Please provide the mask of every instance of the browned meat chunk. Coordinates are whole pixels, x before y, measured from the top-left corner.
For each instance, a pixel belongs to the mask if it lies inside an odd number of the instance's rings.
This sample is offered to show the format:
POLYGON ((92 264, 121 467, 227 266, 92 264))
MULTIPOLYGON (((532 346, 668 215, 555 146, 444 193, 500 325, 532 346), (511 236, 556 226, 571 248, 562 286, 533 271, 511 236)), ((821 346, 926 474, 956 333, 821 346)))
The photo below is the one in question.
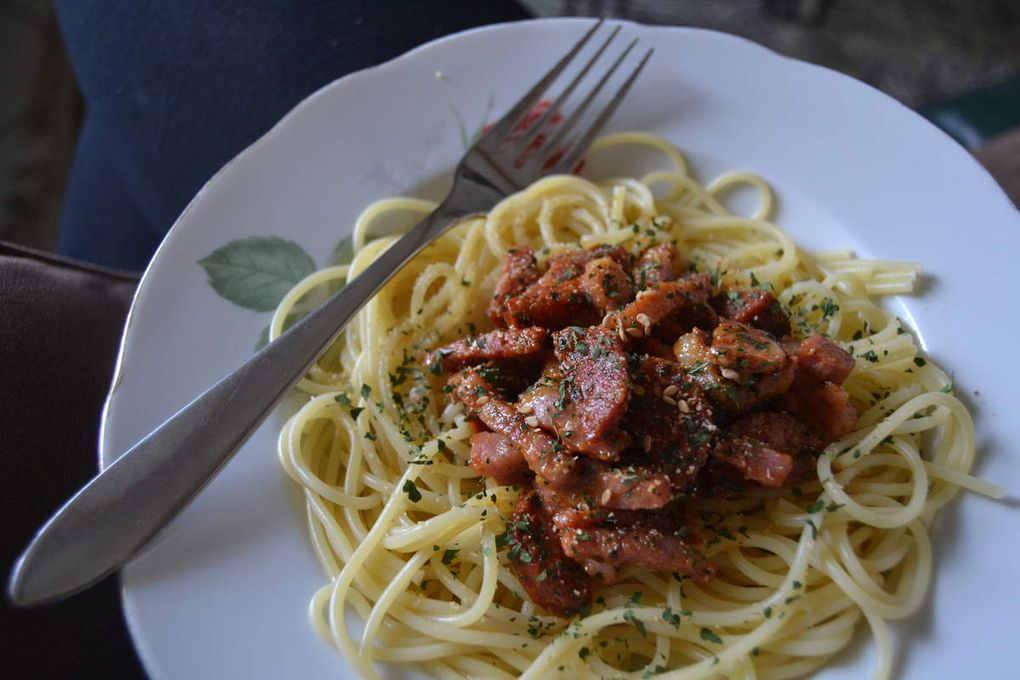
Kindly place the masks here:
POLYGON ((600 506, 612 509, 639 510, 656 509, 665 506, 672 498, 670 479, 667 475, 632 466, 621 468, 612 468, 600 466, 591 486, 591 494, 600 506))
POLYGON ((673 342, 679 336, 695 328, 701 328, 705 330, 712 330, 718 324, 718 316, 715 311, 710 305, 709 301, 714 289, 707 275, 689 275, 682 280, 688 289, 689 303, 680 307, 668 315, 658 325, 654 332, 657 338, 666 342, 673 342))
POLYGON ((505 305, 504 320, 511 326, 536 325, 551 329, 557 329, 569 325, 591 325, 597 323, 602 316, 592 304, 582 284, 582 275, 588 262, 608 256, 622 266, 627 262, 626 253, 619 247, 601 247, 591 250, 572 250, 550 258, 546 272, 535 282, 519 295, 508 299, 505 305))
POLYGON ((649 247, 643 252, 634 266, 632 274, 636 287, 641 290, 676 278, 671 265, 677 256, 676 247, 670 243, 664 243, 649 247))
POLYGON ((644 357, 632 373, 634 387, 625 426, 656 466, 669 476, 674 491, 683 492, 692 486, 714 443, 716 427, 713 422, 713 411, 702 391, 688 376, 678 363, 653 357, 644 357))
POLYGON ((778 400, 782 407, 799 415, 814 427, 822 438, 821 445, 825 445, 852 432, 856 424, 857 412, 841 383, 848 377, 854 365, 853 358, 834 342, 818 334, 813 334, 799 344, 796 348, 790 347, 796 359, 797 368, 792 388, 778 400))
POLYGON ((580 284, 580 279, 576 278, 549 285, 542 279, 519 296, 509 299, 506 304, 505 321, 511 326, 518 326, 536 325, 551 329, 557 329, 572 324, 590 325, 600 318, 598 311, 591 306, 580 284))
MULTIPOLYGON (((790 363, 781 345, 761 331, 742 323, 724 319, 719 324, 713 333, 711 352, 714 362, 721 368, 743 376, 749 376, 755 374, 772 374, 790 363)), ((734 376, 733 380, 739 379, 734 376)))
POLYGON ((527 327, 493 331, 453 342, 428 355, 426 359, 427 366, 433 367, 438 363, 444 372, 452 372, 466 365, 475 365, 486 362, 535 362, 542 358, 548 346, 549 333, 546 329, 537 327, 527 327))
POLYGON ((636 566, 651 570, 675 571, 688 576, 697 583, 705 583, 715 574, 715 567, 687 541, 687 527, 664 516, 650 516, 612 526, 561 529, 559 533, 564 552, 571 558, 581 563, 589 574, 603 576, 606 581, 611 583, 618 579, 620 570, 627 566, 636 566))
POLYGON ((674 354, 692 381, 699 385, 717 406, 731 412, 744 411, 757 403, 765 401, 788 389, 794 377, 794 363, 787 358, 781 347, 762 332, 733 322, 723 321, 714 333, 715 337, 710 346, 708 335, 698 328, 680 337, 674 346, 674 354), (746 334, 745 329, 758 336, 746 334), (734 326, 725 329, 724 324, 734 326), (752 365, 759 371, 752 370, 752 365), (715 351, 717 347, 722 353, 715 351))
POLYGON ((618 333, 622 339, 634 338, 638 339, 652 334, 659 325, 664 336, 671 340, 682 332, 707 323, 709 328, 713 327, 716 317, 715 313, 707 304, 709 286, 707 277, 694 276, 678 280, 659 283, 638 293, 634 301, 618 312, 607 315, 602 322, 602 326, 618 333))
POLYGON ((536 384, 520 395, 517 407, 519 412, 528 416, 533 416, 538 425, 549 432, 555 432, 556 428, 554 419, 554 415, 560 410, 556 405, 560 399, 557 387, 553 385, 560 381, 545 377, 536 384))
POLYGON ((756 412, 742 416, 728 427, 723 437, 713 451, 714 457, 740 471, 745 478, 772 489, 785 485, 798 467, 798 459, 802 457, 814 458, 810 454, 817 451, 820 443, 817 437, 792 415, 784 412, 756 412))
POLYGON ((580 275, 587 263, 594 260, 606 257, 613 259, 622 267, 628 266, 629 259, 625 250, 618 246, 601 245, 590 249, 569 249, 549 258, 547 274, 552 275, 557 279, 572 278, 580 275))
POLYGON ((510 566, 530 599, 553 614, 562 617, 569 617, 591 602, 589 580, 584 570, 577 562, 567 559, 560 542, 554 533, 537 495, 533 490, 522 495, 513 512, 507 528, 509 549, 508 556, 510 566))
POLYGON ((498 484, 507 485, 522 483, 530 477, 530 471, 527 462, 519 449, 510 438, 503 434, 494 432, 481 432, 472 436, 469 460, 470 467, 481 475, 494 479, 498 484))
POLYGON ((710 341, 708 336, 702 329, 696 328, 678 338, 673 349, 677 361, 687 374, 690 380, 698 385, 713 401, 716 405, 729 410, 740 410, 751 404, 751 399, 744 389, 732 381, 724 379, 718 366, 714 363, 710 348, 710 341))
POLYGON ((790 409, 804 418, 816 428, 826 445, 851 433, 855 428, 858 414, 846 390, 841 386, 831 382, 822 383, 797 381, 789 393, 784 396, 783 402, 790 409))
POLYGON ((454 398, 464 404, 467 409, 493 431, 506 435, 520 450, 529 467, 544 483, 556 485, 569 483, 574 466, 574 459, 561 450, 555 439, 537 428, 529 427, 525 420, 525 416, 519 413, 515 407, 499 397, 492 386, 473 368, 468 368, 450 377, 454 398))
POLYGON ((855 364, 853 357, 834 342, 821 334, 816 333, 809 336, 801 342, 794 355, 797 361, 798 380, 802 378, 801 374, 820 382, 830 382, 840 385, 847 379, 855 364))
POLYGON ((533 250, 527 246, 510 249, 504 259, 502 270, 487 311, 489 318, 498 326, 504 326, 504 307, 507 300, 522 293, 529 286, 539 279, 540 275, 534 255, 533 250))
POLYGON ((562 438, 567 448, 603 460, 617 460, 620 452, 630 444, 630 438, 617 427, 627 407, 629 395, 626 361, 621 342, 613 333, 598 327, 581 328, 570 327, 553 334, 553 349, 560 362, 559 370, 562 376, 557 387, 557 397, 550 414, 548 407, 548 392, 544 392, 546 401, 542 408, 544 417, 538 419, 539 423, 551 418, 553 428, 562 438))
POLYGON ((728 434, 721 437, 713 452, 715 458, 730 465, 740 471, 745 478, 770 488, 783 487, 794 468, 794 458, 789 454, 775 450, 762 442, 728 434))
POLYGON ((560 528, 597 525, 622 512, 659 509, 667 505, 672 496, 668 477, 649 468, 630 466, 619 468, 612 468, 595 461, 579 461, 572 483, 558 488, 538 486, 536 488, 551 516, 554 526, 560 528))
POLYGON ((816 452, 821 448, 821 443, 816 435, 794 416, 785 412, 760 411, 743 415, 728 426, 725 430, 730 434, 761 442, 772 448, 795 456, 807 452, 816 452))
POLYGON ((752 402, 764 401, 788 390, 794 379, 795 365, 787 356, 781 345, 763 331, 735 321, 723 320, 714 331, 711 346, 711 360, 719 367, 721 376, 746 389, 752 396, 752 402))
POLYGON ((576 420, 574 412, 566 409, 565 392, 561 395, 558 385, 562 384, 558 366, 553 378, 547 370, 544 378, 521 395, 518 404, 518 411, 535 420, 528 420, 557 436, 569 450, 583 453, 600 460, 616 460, 621 452, 633 443, 631 437, 617 428, 611 428, 602 439, 586 443, 582 440, 580 431, 576 429, 576 420))
POLYGON ((771 292, 759 289, 731 290, 715 296, 712 301, 713 306, 720 316, 743 323, 767 332, 777 338, 781 338, 790 334, 790 321, 785 311, 771 292))
POLYGON ((598 312, 603 313, 618 309, 629 302, 633 297, 633 287, 625 271, 616 260, 610 257, 603 257, 588 262, 581 277, 581 287, 590 303, 598 312))

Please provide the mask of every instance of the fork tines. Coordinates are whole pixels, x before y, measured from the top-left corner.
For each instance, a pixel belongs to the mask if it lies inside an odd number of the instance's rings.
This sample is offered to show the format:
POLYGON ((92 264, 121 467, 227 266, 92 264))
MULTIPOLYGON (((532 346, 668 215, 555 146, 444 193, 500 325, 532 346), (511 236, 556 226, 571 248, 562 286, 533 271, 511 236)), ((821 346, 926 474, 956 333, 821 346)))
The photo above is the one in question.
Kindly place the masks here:
POLYGON ((588 147, 623 100, 653 52, 650 48, 640 56, 633 56, 638 40, 633 38, 622 50, 611 49, 622 28, 617 24, 602 41, 592 40, 605 24, 599 19, 538 83, 511 108, 476 145, 476 149, 502 170, 503 177, 519 187, 544 174, 569 172, 578 164, 588 147), (628 61, 630 68, 620 69, 628 61))

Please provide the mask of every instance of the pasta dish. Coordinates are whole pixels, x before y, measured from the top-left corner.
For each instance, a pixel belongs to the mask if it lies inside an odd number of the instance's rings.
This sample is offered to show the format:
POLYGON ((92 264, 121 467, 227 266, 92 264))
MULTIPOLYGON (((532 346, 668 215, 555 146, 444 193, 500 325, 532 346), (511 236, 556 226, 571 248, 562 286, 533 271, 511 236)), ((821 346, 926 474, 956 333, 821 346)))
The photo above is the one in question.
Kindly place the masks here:
MULTIPOLYGON (((312 625, 366 678, 380 677, 378 662, 404 664, 439 678, 791 678, 809 675, 848 645, 862 620, 876 640, 875 678, 889 677, 894 656, 887 622, 907 617, 921 606, 933 568, 928 529, 938 510, 964 489, 999 498, 1002 489, 969 475, 975 456, 974 427, 947 374, 924 356, 909 328, 881 304, 881 297, 911 292, 920 268, 914 264, 857 258, 846 250, 806 252, 770 220, 775 204, 771 188, 754 173, 730 172, 703 186, 693 177, 682 154, 665 140, 642 132, 599 139, 590 154, 635 145, 662 155, 668 169, 596 183, 572 174, 547 177, 499 203, 485 216, 463 220, 406 266, 369 302, 298 386, 308 397, 279 434, 282 467, 303 491, 312 545, 329 579, 310 601, 312 625), (737 188, 755 190, 759 203, 750 216, 730 212, 726 197, 737 188)), ((270 335, 275 338, 314 296, 354 278, 394 240, 370 237, 373 223, 399 212, 426 215, 434 204, 394 198, 369 205, 354 226, 352 262, 315 272, 289 292, 274 315, 270 335)))

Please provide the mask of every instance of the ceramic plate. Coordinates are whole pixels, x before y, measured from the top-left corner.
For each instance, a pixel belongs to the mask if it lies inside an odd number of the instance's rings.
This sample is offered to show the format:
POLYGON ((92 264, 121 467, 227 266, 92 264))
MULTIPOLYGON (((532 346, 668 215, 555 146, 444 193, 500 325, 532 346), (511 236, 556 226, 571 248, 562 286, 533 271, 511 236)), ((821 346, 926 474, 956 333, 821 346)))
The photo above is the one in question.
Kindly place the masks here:
MULTIPOLYGON (((610 125, 610 130, 645 130, 665 136, 685 150, 702 180, 730 167, 754 170, 772 182, 781 201, 776 221, 806 247, 849 247, 866 256, 920 261, 927 272, 920 295, 894 303, 937 363, 955 372, 958 389, 976 413, 980 447, 980 475, 1020 491, 1020 468, 1013 456, 1020 437, 1020 376, 1007 354, 1020 333, 1015 296, 1007 296, 1020 250, 1019 215, 984 170, 947 136, 890 98, 846 76, 777 55, 749 41, 709 31, 623 24, 623 32, 656 49, 655 56, 610 125)), ((496 118, 578 38, 590 21, 559 19, 500 25, 469 31, 425 45, 389 63, 341 79, 312 95, 214 177, 194 199, 163 242, 142 280, 132 308, 101 433, 101 461, 106 464, 199 392, 250 357, 282 292, 311 269, 328 264, 363 206, 380 197, 403 194, 435 197, 481 123, 496 118)), ((342 657, 314 634, 305 618, 309 597, 326 579, 310 550, 300 497, 276 464, 275 440, 282 416, 272 417, 156 546, 122 573, 127 619, 143 662, 153 678, 353 678, 342 657)), ((899 677, 1014 677, 1015 626, 1020 617, 1020 553, 1016 505, 965 495, 941 515, 933 531, 937 562, 934 587, 922 612, 897 626, 899 677)), ((821 674, 826 679, 859 678, 871 669, 870 643, 862 632, 856 645, 821 674)))

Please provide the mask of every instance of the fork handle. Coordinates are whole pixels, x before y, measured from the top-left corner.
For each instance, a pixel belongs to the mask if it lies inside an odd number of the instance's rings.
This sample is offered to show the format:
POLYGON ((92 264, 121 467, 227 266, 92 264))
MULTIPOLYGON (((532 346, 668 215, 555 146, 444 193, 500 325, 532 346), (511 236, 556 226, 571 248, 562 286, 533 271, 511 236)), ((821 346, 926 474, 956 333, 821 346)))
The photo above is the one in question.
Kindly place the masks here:
POLYGON ((159 426, 94 478, 59 509, 37 533, 16 564, 9 585, 9 597, 15 604, 24 606, 57 600, 85 589, 125 565, 178 516, 223 467, 336 338, 352 317, 403 265, 468 211, 452 209, 448 199, 397 241, 361 273, 310 314, 159 426))

